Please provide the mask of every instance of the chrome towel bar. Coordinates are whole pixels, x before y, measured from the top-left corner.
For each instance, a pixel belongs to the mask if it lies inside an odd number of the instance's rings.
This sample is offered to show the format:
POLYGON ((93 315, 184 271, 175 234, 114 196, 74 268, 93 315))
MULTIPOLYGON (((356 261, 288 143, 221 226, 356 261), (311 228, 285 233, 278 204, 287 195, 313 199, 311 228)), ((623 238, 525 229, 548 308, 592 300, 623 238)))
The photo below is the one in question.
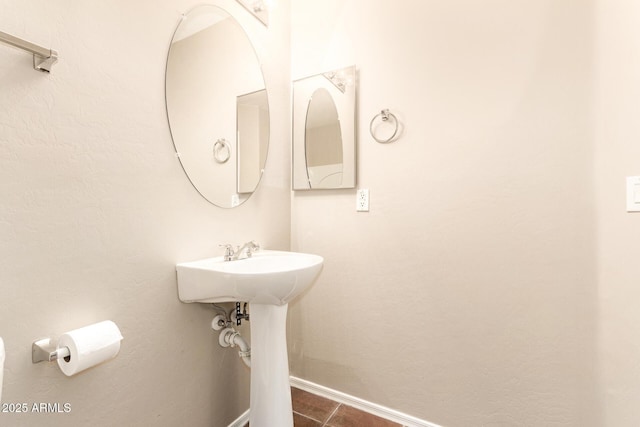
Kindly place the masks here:
POLYGON ((57 51, 39 46, 30 42, 0 31, 0 42, 2 42, 26 51, 33 54, 33 66, 35 70, 46 72, 50 72, 52 67, 58 61, 58 55, 57 51))

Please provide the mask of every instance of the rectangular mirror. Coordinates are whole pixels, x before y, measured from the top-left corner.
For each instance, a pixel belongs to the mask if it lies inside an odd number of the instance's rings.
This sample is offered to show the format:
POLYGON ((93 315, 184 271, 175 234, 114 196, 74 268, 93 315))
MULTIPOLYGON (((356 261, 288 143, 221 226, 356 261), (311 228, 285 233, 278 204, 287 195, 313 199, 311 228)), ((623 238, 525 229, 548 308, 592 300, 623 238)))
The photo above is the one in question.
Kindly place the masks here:
POLYGON ((356 188, 356 69, 354 65, 344 68, 293 81, 293 139, 292 184, 295 190, 356 188))

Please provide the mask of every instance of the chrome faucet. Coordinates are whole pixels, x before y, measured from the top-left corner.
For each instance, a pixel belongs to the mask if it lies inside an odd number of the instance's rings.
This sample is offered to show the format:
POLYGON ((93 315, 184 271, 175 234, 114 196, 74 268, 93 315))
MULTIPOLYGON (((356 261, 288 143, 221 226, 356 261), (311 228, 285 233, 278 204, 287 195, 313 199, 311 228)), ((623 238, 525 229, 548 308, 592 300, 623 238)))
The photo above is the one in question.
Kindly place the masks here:
POLYGON ((220 246, 225 248, 224 261, 231 261, 240 259, 243 252, 246 252, 246 258, 251 258, 252 254, 260 249, 260 244, 254 241, 249 241, 242 246, 234 250, 232 245, 229 244, 221 245, 220 246))

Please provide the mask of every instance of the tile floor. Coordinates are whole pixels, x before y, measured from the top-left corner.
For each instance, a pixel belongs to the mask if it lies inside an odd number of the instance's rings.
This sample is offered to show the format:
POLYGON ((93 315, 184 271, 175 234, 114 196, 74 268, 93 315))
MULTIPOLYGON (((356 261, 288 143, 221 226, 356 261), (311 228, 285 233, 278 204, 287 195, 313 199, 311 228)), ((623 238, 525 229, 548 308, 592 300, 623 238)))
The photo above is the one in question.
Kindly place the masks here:
POLYGON ((291 387, 294 416, 294 427, 402 427, 401 425, 375 416, 359 410, 296 388, 291 387))

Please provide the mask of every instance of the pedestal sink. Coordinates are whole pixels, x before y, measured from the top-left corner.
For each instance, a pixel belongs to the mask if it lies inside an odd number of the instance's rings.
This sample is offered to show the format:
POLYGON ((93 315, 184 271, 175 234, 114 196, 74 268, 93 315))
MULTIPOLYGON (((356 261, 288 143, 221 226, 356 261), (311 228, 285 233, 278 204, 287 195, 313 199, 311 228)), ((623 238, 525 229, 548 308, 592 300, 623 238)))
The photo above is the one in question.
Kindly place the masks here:
POLYGON ((286 338, 286 320, 288 303, 312 285, 320 273, 324 259, 317 255, 280 251, 263 250, 254 253, 252 257, 233 261, 225 261, 223 256, 193 262, 181 263, 176 265, 179 297, 181 301, 189 303, 246 302, 250 303, 251 353, 250 427, 293 427, 293 423, 286 338))

